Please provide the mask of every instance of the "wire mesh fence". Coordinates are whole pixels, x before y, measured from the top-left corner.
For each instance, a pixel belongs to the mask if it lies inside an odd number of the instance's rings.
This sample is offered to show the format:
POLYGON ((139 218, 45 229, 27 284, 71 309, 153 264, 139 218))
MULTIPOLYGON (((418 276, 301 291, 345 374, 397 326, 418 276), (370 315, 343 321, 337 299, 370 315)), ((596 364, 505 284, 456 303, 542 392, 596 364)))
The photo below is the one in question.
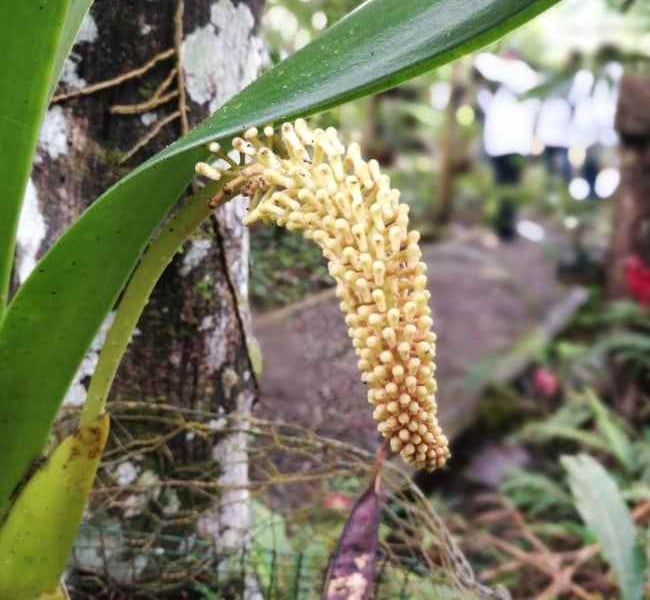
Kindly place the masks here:
MULTIPOLYGON (((320 597, 328 565, 351 504, 370 479, 375 457, 371 452, 321 436, 297 426, 266 421, 240 414, 222 415, 152 402, 115 402, 112 410, 113 432, 86 521, 82 526, 66 577, 72 599, 175 598, 269 600, 310 600, 320 597)), ((430 502, 398 463, 386 462, 382 474, 383 507, 374 597, 378 600, 445 598, 498 598, 507 596, 481 586, 430 502)))
MULTIPOLYGON (((256 598, 270 600, 312 600, 320 597, 330 555, 306 552, 282 553, 271 549, 249 548, 230 553, 224 553, 208 542, 200 542, 190 551, 184 550, 184 538, 172 536, 158 537, 155 547, 149 547, 151 540, 148 536, 131 534, 128 540, 117 533, 121 547, 119 557, 106 549, 117 545, 113 534, 98 527, 86 527, 82 535, 90 535, 98 540, 98 544, 79 542, 75 549, 68 578, 69 591, 76 598, 241 598, 256 598), (93 554, 94 569, 89 563, 88 552, 93 554)), ((421 595, 422 585, 418 585, 418 579, 431 576, 419 561, 406 560, 397 565, 387 555, 381 555, 378 562, 379 572, 372 597, 376 600, 415 600, 425 597, 421 595)), ((445 589, 447 596, 453 597, 451 589, 441 580, 438 589, 445 589)))

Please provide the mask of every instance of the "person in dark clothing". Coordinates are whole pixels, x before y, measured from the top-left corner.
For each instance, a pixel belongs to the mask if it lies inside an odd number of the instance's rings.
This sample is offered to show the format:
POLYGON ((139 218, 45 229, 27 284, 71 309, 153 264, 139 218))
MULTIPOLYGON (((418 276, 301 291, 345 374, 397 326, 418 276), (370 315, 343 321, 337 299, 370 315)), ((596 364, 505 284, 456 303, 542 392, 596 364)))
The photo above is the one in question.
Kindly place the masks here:
POLYGON ((516 235, 516 206, 512 198, 504 193, 504 188, 516 186, 522 181, 523 157, 518 154, 505 154, 498 156, 491 156, 491 161, 497 186, 501 188, 501 195, 493 224, 495 231, 500 238, 505 241, 509 241, 514 239, 516 235))

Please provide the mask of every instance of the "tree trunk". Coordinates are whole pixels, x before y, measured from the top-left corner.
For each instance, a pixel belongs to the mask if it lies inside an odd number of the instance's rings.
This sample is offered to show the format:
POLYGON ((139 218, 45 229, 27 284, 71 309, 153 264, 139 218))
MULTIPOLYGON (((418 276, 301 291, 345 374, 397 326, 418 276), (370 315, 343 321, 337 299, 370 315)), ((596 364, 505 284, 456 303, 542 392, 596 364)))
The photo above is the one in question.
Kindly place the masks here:
MULTIPOLYGON (((621 181, 615 200, 607 277, 607 290, 609 298, 613 300, 628 297, 633 291, 628 280, 630 268, 644 272, 650 268, 650 114, 647 109, 650 104, 650 77, 641 75, 626 74, 621 81, 616 120, 616 127, 620 137, 620 157, 621 181)), ((610 367, 614 401, 617 411, 631 419, 640 414, 640 410, 647 402, 647 395, 637 373, 628 367, 611 361, 610 367)))
POLYGON ((454 184, 456 175, 455 170, 457 160, 458 132, 457 112, 462 102, 464 91, 461 79, 461 63, 457 61, 452 64, 452 73, 450 81, 450 91, 449 100, 445 112, 444 123, 440 143, 440 152, 439 165, 440 181, 437 193, 434 193, 434 201, 435 221, 436 225, 443 226, 449 223, 453 212, 454 184))
MULTIPOLYGON (((256 30, 263 0, 188 0, 184 3, 170 0, 97 0, 84 23, 71 57, 67 60, 57 94, 45 117, 35 167, 29 184, 19 230, 15 283, 23 282, 37 259, 100 193, 155 152, 164 147, 219 106, 257 75, 264 54, 256 30), (126 74, 97 90, 87 87, 126 74)), ((234 411, 249 412, 254 398, 254 377, 248 355, 245 331, 249 324, 247 297, 248 240, 241 222, 243 203, 234 199, 185 247, 165 272, 146 309, 118 375, 112 394, 113 399, 160 401, 182 408, 224 415, 234 411)), ((241 488, 221 495, 225 509, 212 505, 200 522, 201 531, 228 545, 240 544, 249 522, 242 485, 246 485, 245 438, 215 434, 207 439, 180 432, 160 452, 156 463, 159 477, 194 477, 199 467, 215 473, 221 483, 241 488), (223 456, 235 453, 240 461, 218 463, 223 456)), ((101 344, 99 340, 82 366, 65 402, 80 405, 101 344)), ((130 443, 135 437, 156 433, 155 425, 133 432, 126 422, 113 429, 113 447, 130 443)), ((137 474, 153 467, 142 454, 131 457, 125 471, 137 474)))
POLYGON ((622 78, 616 121, 616 125, 620 138, 621 181, 615 202, 608 271, 608 292, 611 299, 626 297, 629 292, 625 274, 625 262, 628 257, 635 256, 641 258, 646 265, 650 265, 650 113, 647 108, 650 104, 650 78, 646 76, 627 74, 622 78))

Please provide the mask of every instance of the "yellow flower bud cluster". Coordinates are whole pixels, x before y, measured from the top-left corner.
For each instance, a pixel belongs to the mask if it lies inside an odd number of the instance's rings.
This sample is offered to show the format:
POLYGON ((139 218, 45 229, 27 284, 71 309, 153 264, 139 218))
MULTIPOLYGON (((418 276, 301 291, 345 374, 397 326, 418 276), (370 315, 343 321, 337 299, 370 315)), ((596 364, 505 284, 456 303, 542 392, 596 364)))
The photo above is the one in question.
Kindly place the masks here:
POLYGON ((421 259, 418 231, 408 231, 409 207, 401 203, 399 191, 391 188, 389 177, 382 173, 376 160, 364 161, 358 144, 342 145, 334 128, 311 130, 303 119, 283 124, 278 131, 268 126, 260 133, 255 127, 233 141, 233 149, 240 155, 237 163, 214 144, 210 149, 220 157, 219 167, 199 162, 197 172, 211 179, 228 178, 227 193, 244 192, 252 196, 251 208, 245 223, 263 220, 301 232, 320 246, 329 263, 329 271, 337 283, 337 293, 357 356, 362 379, 368 386, 368 400, 375 407, 373 414, 381 434, 390 441, 390 448, 416 467, 432 470, 443 465, 449 456, 448 443, 436 420, 435 343, 427 286, 426 265, 421 259))

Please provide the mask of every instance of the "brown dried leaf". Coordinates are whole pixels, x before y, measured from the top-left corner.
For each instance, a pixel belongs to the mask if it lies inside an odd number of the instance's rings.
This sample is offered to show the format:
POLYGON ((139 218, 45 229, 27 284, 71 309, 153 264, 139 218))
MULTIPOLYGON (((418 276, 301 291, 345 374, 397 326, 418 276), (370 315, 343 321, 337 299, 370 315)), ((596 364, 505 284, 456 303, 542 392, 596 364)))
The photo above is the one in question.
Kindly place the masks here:
POLYGON ((380 488, 380 474, 376 472, 369 486, 354 505, 344 528, 336 550, 331 560, 321 600, 367 600, 371 595, 375 579, 378 544, 378 534, 382 502, 379 492, 380 488))

